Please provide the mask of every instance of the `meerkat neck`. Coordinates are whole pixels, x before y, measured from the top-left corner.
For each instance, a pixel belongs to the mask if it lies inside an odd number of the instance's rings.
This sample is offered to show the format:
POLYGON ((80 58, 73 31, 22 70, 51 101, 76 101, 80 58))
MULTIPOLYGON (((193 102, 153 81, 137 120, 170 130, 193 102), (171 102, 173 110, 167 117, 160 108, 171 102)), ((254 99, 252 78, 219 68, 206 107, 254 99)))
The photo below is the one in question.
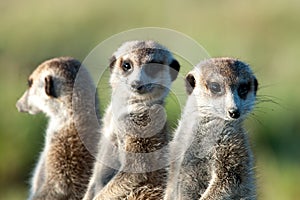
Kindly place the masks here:
POLYGON ((48 135, 50 136, 56 132, 58 132, 63 128, 70 125, 74 119, 72 115, 74 113, 68 110, 64 109, 64 111, 63 109, 59 115, 50 116, 48 125, 47 134, 48 135))
POLYGON ((49 125, 48 125, 51 132, 58 132, 63 128, 69 127, 74 125, 74 124, 78 127, 83 125, 79 122, 86 118, 88 119, 94 112, 89 105, 77 105, 73 107, 65 106, 66 107, 60 109, 60 111, 52 116, 49 117, 49 125))
POLYGON ((197 106, 193 106, 196 105, 197 105, 196 99, 192 97, 189 97, 187 100, 186 106, 185 107, 181 118, 182 120, 182 124, 189 124, 190 127, 194 126, 200 117, 199 112, 197 106))

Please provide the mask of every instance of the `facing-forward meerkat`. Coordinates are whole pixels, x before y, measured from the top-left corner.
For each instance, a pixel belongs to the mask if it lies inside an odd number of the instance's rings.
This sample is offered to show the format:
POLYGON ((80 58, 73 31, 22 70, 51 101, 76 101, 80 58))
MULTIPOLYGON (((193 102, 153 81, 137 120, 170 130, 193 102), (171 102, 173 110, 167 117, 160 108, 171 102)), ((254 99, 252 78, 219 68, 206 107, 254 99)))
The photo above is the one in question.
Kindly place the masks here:
POLYGON ((110 84, 112 88, 112 94, 111 103, 106 111, 103 124, 103 137, 100 142, 100 149, 93 176, 91 180, 89 189, 84 199, 103 199, 107 200, 112 199, 162 199, 163 191, 165 187, 166 177, 165 160, 165 152, 163 148, 168 142, 168 133, 163 108, 166 96, 168 95, 171 84, 177 77, 178 72, 180 68, 179 64, 165 47, 153 41, 131 41, 123 44, 113 55, 110 61, 110 67, 111 71, 110 84), (116 162, 120 165, 111 166, 116 162), (114 171, 112 168, 119 169, 114 171))
POLYGON ((171 145, 171 163, 165 200, 186 199, 216 200, 243 199, 256 199, 256 194, 255 179, 253 169, 253 156, 249 146, 249 143, 246 131, 243 129, 242 124, 246 117, 252 110, 255 104, 256 97, 256 93, 258 85, 257 80, 248 65, 238 60, 230 58, 214 58, 202 62, 195 67, 186 77, 187 89, 189 96, 180 122, 171 145))
POLYGON ((19 111, 34 114, 41 112, 45 113, 50 119, 46 133, 45 144, 33 174, 29 200, 68 200, 82 199, 87 187, 92 171, 93 164, 95 160, 91 153, 95 152, 99 135, 99 123, 98 101, 95 95, 96 88, 85 67, 81 66, 81 62, 69 57, 61 57, 46 61, 37 67, 37 69, 29 76, 28 83, 29 87, 18 101, 16 105, 19 111))

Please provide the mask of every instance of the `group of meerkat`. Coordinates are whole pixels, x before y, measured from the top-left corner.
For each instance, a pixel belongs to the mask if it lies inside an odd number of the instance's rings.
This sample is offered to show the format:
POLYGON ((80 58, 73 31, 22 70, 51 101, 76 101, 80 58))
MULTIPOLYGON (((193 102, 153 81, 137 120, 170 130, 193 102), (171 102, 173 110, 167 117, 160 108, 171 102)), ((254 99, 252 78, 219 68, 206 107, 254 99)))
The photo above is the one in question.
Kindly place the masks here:
POLYGON ((225 200, 234 199, 249 200, 256 199, 256 191, 253 158, 246 132, 243 127, 243 122, 255 105, 258 82, 248 65, 236 59, 230 58, 212 58, 201 62, 187 74, 185 80, 188 97, 183 113, 173 137, 168 128, 166 113, 164 107, 172 82, 176 79, 180 69, 180 64, 168 49, 155 41, 129 41, 122 44, 112 55, 109 65, 111 73, 109 81, 112 89, 111 101, 102 118, 99 113, 99 105, 96 88, 86 68, 76 59, 69 57, 54 58, 43 63, 29 76, 27 89, 16 105, 19 111, 35 114, 43 111, 50 119, 46 133, 45 144, 32 176, 29 200, 119 200, 123 199, 130 200, 225 200))

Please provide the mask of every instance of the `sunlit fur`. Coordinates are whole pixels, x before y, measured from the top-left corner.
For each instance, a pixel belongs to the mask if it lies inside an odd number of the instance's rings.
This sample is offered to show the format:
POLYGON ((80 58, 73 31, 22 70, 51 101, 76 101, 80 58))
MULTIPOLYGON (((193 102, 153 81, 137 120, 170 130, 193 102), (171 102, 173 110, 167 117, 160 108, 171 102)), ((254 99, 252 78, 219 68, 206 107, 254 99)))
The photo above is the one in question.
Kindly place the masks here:
MULTIPOLYGON (((168 142, 168 133, 165 122, 165 114, 159 114, 160 107, 163 107, 165 99, 169 92, 172 81, 176 79, 180 67, 178 63, 166 48, 154 41, 130 41, 124 43, 112 56, 110 60, 110 68, 111 72, 110 83, 112 90, 111 102, 106 111, 104 116, 102 132, 105 137, 101 138, 97 163, 96 163, 93 176, 90 182, 89 188, 85 196, 84 200, 99 199, 161 199, 162 197, 166 179, 166 169, 164 168, 154 171, 146 172, 142 171, 138 166, 150 166, 148 160, 142 156, 147 152, 153 152, 159 149, 168 142), (140 159, 134 159, 131 164, 127 151, 136 153, 141 155, 140 159), (150 131, 152 136, 149 140, 140 135, 150 131), (130 63, 130 68, 127 72, 123 67, 124 61, 130 63), (137 82, 144 87, 140 90, 132 86, 137 82), (155 119, 154 125, 146 123, 149 118, 155 119), (135 173, 130 170, 135 168, 140 170, 135 173), (146 124, 147 130, 140 124, 146 124), (161 128, 157 131, 157 126, 161 128)), ((164 153, 157 155, 157 159, 152 161, 151 165, 155 165, 165 157, 164 153)))
POLYGON ((188 199, 214 200, 245 199, 256 199, 256 194, 255 179, 253 169, 253 156, 250 147, 247 134, 243 128, 242 123, 254 106, 256 98, 257 83, 256 79, 248 65, 238 60, 230 58, 213 58, 202 62, 195 67, 187 76, 187 90, 189 94, 186 105, 171 145, 171 163, 167 187, 164 200, 188 199), (239 88, 240 84, 245 82, 250 84, 246 96, 238 95, 237 88, 239 88), (207 82, 217 83, 221 87, 216 87, 215 94, 207 82), (239 111, 240 115, 230 116, 228 111, 233 109, 239 111))
POLYGON ((99 121, 98 102, 95 98, 95 87, 86 69, 82 67, 80 62, 70 57, 62 57, 49 60, 37 67, 29 77, 29 86, 22 97, 17 101, 17 107, 20 112, 27 112, 31 114, 35 114, 41 112, 45 113, 50 119, 46 133, 45 144, 34 171, 32 179, 29 200, 45 200, 62 199, 69 200, 82 199, 88 184, 89 178, 91 176, 94 159, 90 151, 95 152, 95 148, 99 137, 99 121), (76 87, 73 86, 77 80, 76 87))

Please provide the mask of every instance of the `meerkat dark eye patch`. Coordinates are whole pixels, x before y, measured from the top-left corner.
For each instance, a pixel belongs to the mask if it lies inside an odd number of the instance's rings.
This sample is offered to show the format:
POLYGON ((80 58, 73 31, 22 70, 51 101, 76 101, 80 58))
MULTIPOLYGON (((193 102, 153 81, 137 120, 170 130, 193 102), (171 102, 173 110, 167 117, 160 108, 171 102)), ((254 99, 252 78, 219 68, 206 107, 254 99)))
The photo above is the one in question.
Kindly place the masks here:
POLYGON ((249 93, 251 87, 251 83, 249 82, 247 83, 241 83, 238 88, 237 90, 238 92, 239 97, 243 99, 244 99, 246 98, 248 93, 249 93))
POLYGON ((130 71, 132 69, 132 65, 130 61, 129 61, 126 60, 122 62, 121 67, 122 68, 124 72, 130 71))
POLYGON ((178 61, 174 59, 173 59, 169 66, 170 66, 170 70, 171 80, 174 81, 177 77, 180 70, 180 65, 178 61))
POLYGON ((185 82, 186 86, 186 90, 189 96, 191 93, 192 93, 196 85, 196 82, 194 76, 192 74, 188 74, 186 77, 185 82))
POLYGON ((28 79, 27 84, 30 89, 31 85, 32 87, 33 81, 32 79, 28 79))
POLYGON ((50 76, 45 77, 45 91, 47 95, 53 97, 57 98, 58 96, 55 90, 55 87, 53 77, 49 75, 50 76))
POLYGON ((207 85, 208 89, 214 94, 216 94, 221 93, 222 89, 220 84, 216 82, 209 82, 208 80, 207 85))
POLYGON ((147 64, 143 67, 146 74, 151 77, 155 77, 159 72, 162 72, 165 67, 163 64, 159 63, 156 63, 152 62, 147 64))

